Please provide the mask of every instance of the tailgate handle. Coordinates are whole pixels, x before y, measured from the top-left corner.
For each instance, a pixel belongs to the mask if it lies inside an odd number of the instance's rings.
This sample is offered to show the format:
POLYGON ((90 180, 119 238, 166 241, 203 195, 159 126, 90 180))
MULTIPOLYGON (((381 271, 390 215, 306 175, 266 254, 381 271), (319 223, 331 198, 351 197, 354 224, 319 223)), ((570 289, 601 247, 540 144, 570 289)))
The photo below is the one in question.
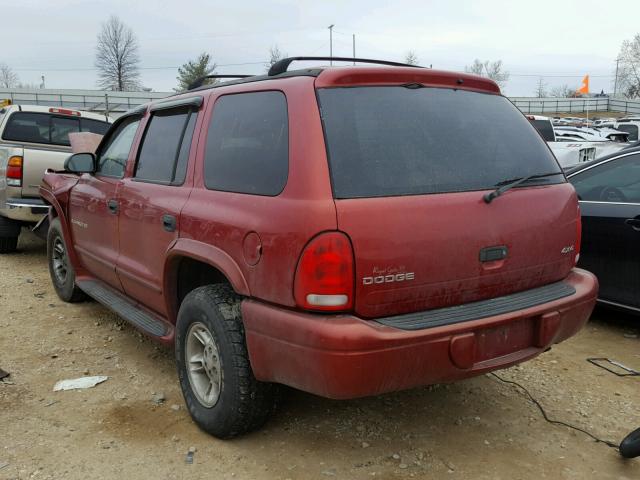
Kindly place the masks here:
POLYGON ((480 250, 479 257, 480 262, 489 262, 494 261, 501 260, 507 257, 508 251, 507 246, 494 246, 492 247, 486 247, 480 250))

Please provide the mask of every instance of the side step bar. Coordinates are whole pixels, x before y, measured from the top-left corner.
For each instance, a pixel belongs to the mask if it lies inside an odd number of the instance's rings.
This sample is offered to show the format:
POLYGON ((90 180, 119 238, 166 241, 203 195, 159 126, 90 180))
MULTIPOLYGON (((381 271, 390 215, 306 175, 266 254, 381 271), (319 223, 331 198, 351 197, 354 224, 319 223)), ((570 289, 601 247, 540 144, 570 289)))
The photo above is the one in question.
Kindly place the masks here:
POLYGON ((162 320, 156 316, 148 312, 122 294, 106 286, 99 281, 91 280, 80 280, 76 282, 80 289, 100 303, 112 310, 133 325, 153 336, 159 337, 163 337, 170 333, 171 328, 162 320))

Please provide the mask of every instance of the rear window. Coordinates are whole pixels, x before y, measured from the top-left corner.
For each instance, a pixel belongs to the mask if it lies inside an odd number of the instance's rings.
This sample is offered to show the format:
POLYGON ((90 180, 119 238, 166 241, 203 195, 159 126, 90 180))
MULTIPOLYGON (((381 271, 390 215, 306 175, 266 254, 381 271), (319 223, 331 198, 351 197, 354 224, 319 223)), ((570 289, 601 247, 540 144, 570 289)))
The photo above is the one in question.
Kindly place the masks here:
POLYGON ((527 120, 506 98, 496 95, 441 88, 408 88, 399 86, 320 89, 318 93, 327 144, 334 194, 335 198, 350 198, 425 194, 492 189, 500 182, 530 175, 559 173, 553 176, 537 179, 535 183, 559 183, 565 181, 558 164, 546 145, 527 120))
POLYGON ((639 136, 638 134, 639 130, 637 125, 632 124, 622 124, 618 125, 617 130, 618 130, 630 133, 628 140, 630 141, 634 141, 638 140, 639 136))
POLYGON ((11 115, 8 120, 3 135, 3 139, 7 140, 34 143, 50 143, 50 136, 49 115, 36 113, 20 112, 16 112, 11 115))
POLYGON ((531 120, 532 125, 536 128, 546 142, 551 142, 555 141, 555 137, 553 128, 552 123, 548 120, 531 120))
POLYGON ((96 133, 104 135, 110 126, 107 122, 87 119, 71 116, 52 115, 47 113, 27 112, 15 112, 9 118, 3 134, 3 139, 7 140, 31 143, 48 144, 70 146, 69 133, 84 131, 96 133))

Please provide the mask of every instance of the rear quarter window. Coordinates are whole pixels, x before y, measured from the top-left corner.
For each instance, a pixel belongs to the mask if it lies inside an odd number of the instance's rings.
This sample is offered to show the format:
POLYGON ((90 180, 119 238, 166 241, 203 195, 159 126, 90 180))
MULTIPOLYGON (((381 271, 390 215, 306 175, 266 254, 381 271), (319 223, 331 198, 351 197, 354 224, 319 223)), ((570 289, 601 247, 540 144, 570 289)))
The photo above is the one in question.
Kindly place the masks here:
POLYGON ((282 92, 274 91, 265 91, 228 95, 220 97, 216 102, 207 135, 204 172, 206 188, 216 190, 270 196, 275 196, 282 192, 286 183, 288 174, 288 119, 286 98, 282 92))

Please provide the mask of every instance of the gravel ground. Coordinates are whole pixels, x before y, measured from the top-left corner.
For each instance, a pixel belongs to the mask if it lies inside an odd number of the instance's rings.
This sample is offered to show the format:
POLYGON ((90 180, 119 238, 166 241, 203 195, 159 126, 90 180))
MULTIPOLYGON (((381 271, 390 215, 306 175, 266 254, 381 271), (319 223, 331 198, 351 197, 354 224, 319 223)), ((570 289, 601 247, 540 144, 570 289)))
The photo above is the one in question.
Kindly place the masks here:
MULTIPOLYGON (((192 422, 182 400, 171 352, 155 344, 95 302, 67 305, 58 300, 49 282, 44 244, 33 236, 23 235, 18 254, 0 256, 0 367, 12 374, 0 384, 0 478, 15 479, 168 479, 197 478, 233 479, 422 478, 481 479, 640 479, 640 459, 623 462, 616 451, 568 428, 547 423, 533 404, 516 388, 487 375, 446 386, 436 386, 352 401, 333 401, 290 390, 278 414, 260 431, 232 441, 221 441, 203 434, 192 422), (52 392, 56 381, 86 375, 107 375, 110 379, 90 390, 52 392), (192 465, 185 462, 188 450, 195 449, 192 465)), ((550 417, 574 424, 617 443, 632 429, 640 426, 639 396, 640 377, 620 378, 586 363, 586 357, 609 357, 640 370, 640 320, 600 309, 582 333, 530 362, 498 373, 504 378, 520 382, 543 404, 550 417)))

